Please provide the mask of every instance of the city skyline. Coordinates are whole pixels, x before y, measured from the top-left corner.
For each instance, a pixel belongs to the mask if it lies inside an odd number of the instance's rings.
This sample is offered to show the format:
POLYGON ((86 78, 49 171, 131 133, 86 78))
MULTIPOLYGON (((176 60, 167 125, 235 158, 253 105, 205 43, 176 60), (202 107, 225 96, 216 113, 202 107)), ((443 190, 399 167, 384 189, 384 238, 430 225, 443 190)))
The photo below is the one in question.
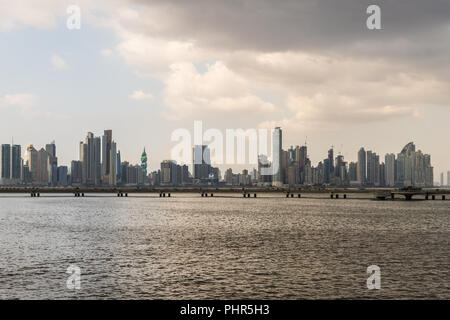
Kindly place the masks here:
MULTIPOLYGON (((242 179, 239 173, 235 174, 226 162, 215 168, 211 158, 211 152, 208 145, 192 145, 192 163, 184 163, 173 160, 161 160, 158 167, 148 167, 148 158, 145 146, 140 156, 140 162, 134 165, 122 156, 120 149, 113 138, 113 130, 103 130, 103 135, 96 137, 94 133, 88 132, 84 141, 79 141, 79 157, 70 161, 70 166, 59 162, 55 140, 47 144, 45 148, 35 149, 33 144, 29 144, 22 155, 20 144, 2 144, 0 151, 0 184, 14 184, 27 183, 50 186, 75 184, 112 186, 131 182, 120 178, 130 175, 134 176, 131 183, 140 184, 186 184, 217 183, 221 182, 245 184, 270 182, 272 186, 295 185, 324 185, 329 184, 337 186, 385 186, 389 187, 408 186, 429 187, 435 185, 445 186, 443 172, 435 175, 430 155, 418 150, 413 142, 407 143, 400 153, 386 153, 384 159, 372 150, 366 150, 362 146, 356 154, 356 161, 346 158, 339 151, 336 155, 333 145, 328 151, 327 157, 322 161, 314 162, 310 159, 307 145, 283 148, 283 129, 277 126, 272 132, 272 154, 262 154, 258 151, 258 159, 257 170, 252 163, 242 170, 242 179), (270 181, 265 176, 265 167, 271 168, 270 181), (128 170, 135 170, 131 174, 128 170)), ((450 171, 447 171, 447 185, 450 185, 450 171)))
POLYGON ((343 0, 340 4, 297 2, 248 1, 248 6, 218 1, 191 1, 190 5, 169 1, 140 2, 123 0, 103 1, 79 1, 81 29, 67 29, 67 2, 54 0, 45 0, 43 6, 33 6, 24 1, 3 6, 0 12, 0 47, 2 66, 0 77, 0 110, 6 121, 0 128, 0 137, 3 143, 10 141, 12 134, 17 143, 27 146, 32 136, 34 145, 44 145, 56 138, 62 162, 67 163, 78 156, 77 139, 89 131, 99 132, 108 127, 116 132, 122 155, 136 164, 144 146, 152 150, 149 167, 159 166, 155 159, 168 159, 167 146, 171 132, 178 128, 191 128, 193 120, 201 119, 211 128, 272 128, 279 126, 286 130, 284 145, 295 145, 306 138, 315 148, 310 150, 311 159, 316 163, 332 145, 348 159, 362 146, 367 150, 375 150, 384 155, 411 141, 427 148, 437 172, 445 172, 449 166, 447 122, 450 117, 450 108, 448 48, 450 36, 447 26, 450 9, 444 2, 431 6, 416 0, 404 6, 382 3, 382 30, 368 30, 366 24, 368 3, 343 0), (215 20, 204 14, 204 5, 212 12, 222 12, 215 20), (251 13, 256 7, 261 15, 251 13), (276 12, 284 12, 287 16, 283 18, 276 12), (23 49, 26 42, 31 50, 23 49))

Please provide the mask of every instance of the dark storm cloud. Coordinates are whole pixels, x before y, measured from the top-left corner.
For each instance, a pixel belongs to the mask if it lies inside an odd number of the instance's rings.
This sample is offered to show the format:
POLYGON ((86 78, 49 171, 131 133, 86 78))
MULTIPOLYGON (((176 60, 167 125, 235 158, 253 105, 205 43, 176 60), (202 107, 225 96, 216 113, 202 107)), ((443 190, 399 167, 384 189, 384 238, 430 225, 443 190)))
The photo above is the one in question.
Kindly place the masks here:
POLYGON ((386 50, 395 54, 399 49, 397 43, 403 42, 416 46, 449 41, 450 8, 450 0, 435 0, 431 1, 413 0, 380 1, 372 0, 290 0, 280 1, 258 0, 193 0, 189 1, 157 0, 150 1, 133 0, 145 7, 158 7, 171 17, 171 23, 158 30, 170 37, 177 38, 194 39, 212 47, 219 48, 266 51, 305 50, 331 50, 336 48, 358 50, 364 52, 386 50), (383 30, 373 31, 366 29, 367 8, 371 3, 381 6, 383 30))

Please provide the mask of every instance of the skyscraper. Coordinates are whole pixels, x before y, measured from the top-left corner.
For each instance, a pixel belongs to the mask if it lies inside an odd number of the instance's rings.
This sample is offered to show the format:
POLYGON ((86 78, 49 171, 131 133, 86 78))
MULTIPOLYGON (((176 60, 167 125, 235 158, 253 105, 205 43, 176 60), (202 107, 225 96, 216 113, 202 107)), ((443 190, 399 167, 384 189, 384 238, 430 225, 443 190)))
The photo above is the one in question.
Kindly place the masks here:
POLYGON ((102 153, 101 172, 102 178, 104 183, 108 184, 110 180, 109 176, 111 172, 111 160, 112 138, 112 130, 104 130, 104 134, 102 137, 102 153))
POLYGON ((375 153, 371 151, 367 151, 367 184, 374 186, 379 186, 380 184, 380 169, 379 156, 375 153))
POLYGON ((10 184, 11 172, 11 148, 9 144, 2 144, 0 150, 0 184, 10 184))
POLYGON ((67 166, 59 166, 57 170, 57 184, 61 186, 67 186, 68 184, 67 175, 68 177, 68 170, 67 166))
POLYGON ((34 184, 38 183, 37 182, 38 168, 38 153, 34 146, 30 144, 30 145, 27 146, 26 157, 26 162, 28 166, 29 170, 31 174, 31 182, 34 184))
POLYGON ((364 148, 361 148, 358 153, 357 173, 357 179, 361 185, 365 185, 366 183, 366 174, 367 167, 366 156, 366 152, 364 148))
POLYGON ((48 153, 45 149, 41 148, 37 153, 37 169, 36 184, 38 185, 47 186, 49 183, 49 161, 50 157, 48 153))
POLYGON ((82 177, 83 167, 83 163, 80 161, 72 161, 71 164, 70 176, 71 180, 70 183, 73 185, 77 185, 82 183, 82 177))
POLYGON ((117 176, 116 172, 117 158, 117 148, 116 144, 113 140, 110 145, 110 151, 109 170, 109 174, 107 175, 109 178, 109 185, 114 186, 117 184, 117 176))
POLYGON ((54 141, 49 144, 46 144, 46 145, 45 149, 48 154, 49 159, 48 160, 48 166, 49 182, 51 186, 56 186, 58 181, 57 177, 58 171, 58 167, 56 153, 56 146, 54 141))
POLYGON ((122 182, 122 177, 121 160, 121 155, 120 150, 117 151, 116 164, 116 176, 117 182, 118 184, 122 182))
POLYGON ((95 137, 93 133, 89 132, 86 138, 84 143, 80 141, 80 160, 82 163, 82 183, 90 185, 99 185, 101 180, 101 162, 100 158, 101 152, 101 144, 100 137, 95 137))
POLYGON ((440 177, 440 186, 444 186, 444 172, 441 172, 440 177))
POLYGON ((273 173, 272 184, 275 186, 280 186, 283 184, 282 167, 282 131, 280 127, 276 127, 272 134, 272 156, 273 160, 272 163, 273 173))
POLYGON ((21 180, 21 169, 22 165, 21 150, 21 146, 19 145, 12 145, 11 148, 11 177, 12 183, 16 184, 17 183, 21 180))
POLYGON ((450 171, 448 171, 447 174, 447 186, 450 187, 450 171))
POLYGON ((141 157, 141 167, 143 171, 145 177, 146 175, 147 177, 147 155, 145 150, 145 146, 142 154, 141 157))
POLYGON ((333 146, 328 152, 328 158, 330 162, 330 177, 334 172, 334 151, 333 146))
POLYGON ((349 168, 349 182, 353 183, 358 182, 359 184, 358 177, 358 167, 357 163, 351 162, 350 161, 349 168))
POLYGON ((204 180, 209 178, 211 171, 210 149, 205 145, 195 145, 193 148, 193 175, 194 179, 204 180))
POLYGON ((391 187, 395 186, 395 155, 391 153, 392 154, 386 154, 385 159, 385 182, 386 186, 391 187))

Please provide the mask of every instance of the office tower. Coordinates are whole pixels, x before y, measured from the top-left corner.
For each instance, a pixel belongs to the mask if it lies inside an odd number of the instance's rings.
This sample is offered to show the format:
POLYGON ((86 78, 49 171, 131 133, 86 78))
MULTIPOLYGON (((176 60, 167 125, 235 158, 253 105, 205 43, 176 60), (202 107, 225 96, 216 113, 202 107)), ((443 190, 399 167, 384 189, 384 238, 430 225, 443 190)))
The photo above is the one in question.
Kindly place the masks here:
POLYGON ((11 148, 11 171, 10 169, 12 183, 15 184, 19 183, 22 177, 21 171, 22 169, 21 147, 20 145, 12 145, 11 148))
POLYGON ((280 186, 283 184, 282 151, 282 131, 280 127, 276 127, 272 134, 272 157, 273 159, 272 163, 273 173, 272 184, 275 186, 280 186))
POLYGON ((379 186, 380 184, 380 169, 379 156, 375 153, 371 151, 367 151, 367 184, 373 186, 379 186))
POLYGON ((441 172, 440 177, 440 186, 444 186, 444 172, 441 172))
POLYGON ((228 185, 232 185, 233 180, 233 176, 232 169, 230 168, 225 171, 225 175, 224 180, 225 178, 225 183, 228 185))
POLYGON ((431 156, 428 154, 424 154, 423 157, 423 166, 422 171, 423 169, 423 174, 424 186, 427 187, 433 187, 434 183, 434 169, 431 164, 431 156))
POLYGON ((311 164, 309 161, 305 164, 304 169, 304 184, 307 185, 312 185, 313 183, 313 174, 311 164))
POLYGON ((27 163, 23 165, 21 171, 22 182, 26 185, 31 184, 32 182, 32 176, 31 172, 27 163))
POLYGON ((355 183, 358 182, 358 167, 357 163, 353 162, 350 162, 349 167, 349 180, 351 183, 355 183))
POLYGON ((28 167, 31 174, 31 183, 36 185, 37 181, 38 169, 38 153, 34 146, 30 144, 30 145, 27 146, 26 155, 26 163, 28 167))
POLYGON ((397 155, 396 166, 396 185, 404 186, 405 174, 405 167, 406 157, 404 154, 400 153, 397 155))
POLYGON ((101 163, 103 181, 105 182, 109 181, 108 175, 110 174, 111 166, 110 159, 111 161, 111 154, 112 134, 112 130, 104 130, 104 134, 102 137, 102 165, 101 163))
POLYGON ((79 151, 80 149, 80 154, 79 161, 81 162, 82 166, 82 173, 81 178, 82 178, 81 182, 83 185, 87 184, 88 168, 88 144, 83 142, 80 142, 79 151))
POLYGON ((68 184, 68 167, 66 166, 59 166, 57 170, 57 184, 60 186, 67 186, 68 184))
POLYGON ((383 161, 379 166, 379 186, 386 186, 386 165, 383 161))
POLYGON ((175 161, 169 160, 164 160, 161 164, 161 184, 164 185, 178 186, 181 182, 181 166, 177 165, 175 161))
POLYGON ((39 185, 44 186, 48 186, 49 182, 49 165, 50 157, 46 150, 42 148, 37 152, 37 169, 36 184, 39 185))
POLYGON ((329 161, 330 165, 330 178, 334 172, 334 153, 333 146, 328 152, 328 158, 330 162, 329 161))
POLYGON ((186 185, 191 183, 191 179, 189 173, 189 167, 185 164, 181 166, 181 184, 186 185))
POLYGON ((121 155, 120 150, 118 150, 116 158, 116 174, 117 184, 120 184, 122 182, 122 178, 121 159, 121 155))
POLYGON ((205 145, 195 145, 193 148, 193 175, 194 179, 198 180, 201 182, 209 179, 209 176, 212 170, 210 156, 210 149, 205 145))
POLYGON ((289 159, 289 155, 287 151, 283 150, 281 150, 281 178, 282 184, 285 184, 287 179, 286 180, 287 172, 287 168, 290 162, 289 159))
POLYGON ((9 144, 2 144, 0 150, 0 184, 1 184, 5 185, 10 184, 11 172, 11 148, 9 144))
POLYGON ((117 148, 116 144, 113 140, 110 145, 110 149, 109 153, 110 157, 109 164, 109 171, 108 175, 105 175, 109 178, 108 182, 110 186, 114 186, 117 184, 116 175, 117 155, 117 148))
POLYGON ((101 142, 100 137, 95 137, 93 133, 89 132, 86 138, 84 143, 80 141, 80 160, 82 163, 82 183, 89 185, 99 185, 101 181, 101 158, 100 160, 101 152, 101 142))
POLYGON ((56 153, 56 146, 54 141, 49 144, 46 144, 45 150, 48 154, 49 158, 48 169, 49 178, 49 182, 51 186, 56 186, 57 184, 58 178, 57 180, 58 169, 56 153))
POLYGON ((144 175, 147 176, 147 155, 145 150, 145 146, 142 154, 141 157, 141 165, 144 175))
POLYGON ((299 156, 298 160, 299 166, 300 169, 304 167, 306 164, 308 156, 307 153, 307 146, 301 146, 299 150, 299 156))
POLYGON ((53 140, 50 144, 46 144, 46 145, 45 149, 48 154, 52 157, 56 157, 56 146, 54 141, 53 140))
POLYGON ((392 154, 386 154, 385 159, 385 184, 386 186, 391 187, 395 186, 395 155, 391 153, 392 154))
POLYGON ((296 185, 300 184, 300 173, 299 169, 298 164, 297 162, 293 162, 289 165, 288 166, 286 172, 286 181, 288 185, 296 185))
POLYGON ((128 179, 127 174, 127 169, 129 165, 130 164, 126 161, 125 161, 123 162, 122 162, 120 167, 121 175, 121 180, 122 184, 127 184, 128 179))
POLYGON ((450 171, 448 171, 447 174, 447 186, 450 187, 450 171))
POLYGON ((71 181, 69 182, 73 185, 77 185, 82 184, 83 170, 83 165, 82 161, 77 161, 73 160, 75 161, 71 161, 70 178, 71 181))
POLYGON ((296 161, 296 153, 294 148, 292 147, 294 146, 290 146, 290 147, 287 152, 288 154, 288 160, 289 162, 293 162, 296 161))
POLYGON ((361 185, 365 185, 366 183, 366 172, 367 168, 366 151, 365 152, 364 148, 361 148, 358 153, 357 172, 357 179, 361 185))
POLYGON ((342 155, 338 155, 335 160, 334 174, 333 175, 335 178, 335 184, 338 185, 347 185, 348 183, 348 179, 347 164, 344 160, 344 158, 342 155))
POLYGON ((324 182, 325 184, 329 184, 331 179, 331 165, 330 160, 328 157, 326 160, 325 158, 323 163, 324 167, 324 182))

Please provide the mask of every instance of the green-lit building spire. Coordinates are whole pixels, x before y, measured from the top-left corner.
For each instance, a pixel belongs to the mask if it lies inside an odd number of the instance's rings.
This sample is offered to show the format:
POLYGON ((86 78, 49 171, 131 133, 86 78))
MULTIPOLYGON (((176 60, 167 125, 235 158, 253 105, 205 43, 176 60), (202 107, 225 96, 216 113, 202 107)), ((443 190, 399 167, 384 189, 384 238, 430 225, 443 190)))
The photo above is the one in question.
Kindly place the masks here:
POLYGON ((147 155, 145 150, 145 146, 142 154, 141 157, 141 167, 143 171, 145 176, 147 176, 147 155))

